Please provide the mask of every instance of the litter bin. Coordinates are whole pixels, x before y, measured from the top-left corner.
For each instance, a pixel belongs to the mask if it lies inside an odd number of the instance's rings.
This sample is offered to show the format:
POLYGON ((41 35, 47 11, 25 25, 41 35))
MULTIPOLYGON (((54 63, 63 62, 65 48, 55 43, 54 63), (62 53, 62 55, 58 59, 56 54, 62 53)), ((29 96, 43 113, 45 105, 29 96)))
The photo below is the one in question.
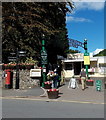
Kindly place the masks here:
POLYGON ((6 71, 5 69, 5 88, 10 89, 13 87, 13 71, 11 69, 7 69, 6 71))

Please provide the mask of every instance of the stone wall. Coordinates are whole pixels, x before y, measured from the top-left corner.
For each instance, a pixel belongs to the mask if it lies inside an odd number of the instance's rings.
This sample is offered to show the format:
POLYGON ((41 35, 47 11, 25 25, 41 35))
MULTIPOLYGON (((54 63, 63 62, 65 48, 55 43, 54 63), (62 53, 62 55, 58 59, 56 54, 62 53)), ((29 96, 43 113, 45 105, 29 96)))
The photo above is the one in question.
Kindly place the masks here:
MULTIPOLYGON (((40 84, 40 78, 31 78, 30 75, 30 70, 20 70, 19 73, 19 78, 20 82, 19 83, 20 89, 23 89, 32 88, 36 86, 39 86, 40 84)), ((15 89, 16 81, 16 72, 14 69, 13 74, 13 89, 15 89)), ((2 77, 2 86, 4 89, 5 85, 5 77, 2 77)))

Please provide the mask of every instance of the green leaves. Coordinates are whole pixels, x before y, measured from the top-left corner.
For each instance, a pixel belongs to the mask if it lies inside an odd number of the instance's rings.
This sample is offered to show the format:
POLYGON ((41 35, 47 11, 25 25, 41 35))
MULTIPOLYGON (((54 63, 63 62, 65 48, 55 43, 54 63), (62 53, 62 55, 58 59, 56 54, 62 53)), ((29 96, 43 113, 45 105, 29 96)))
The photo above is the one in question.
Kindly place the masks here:
MULTIPOLYGON (((23 49, 27 51, 27 57, 32 57, 35 59, 39 60, 40 58, 41 43, 42 39, 42 34, 45 34, 46 48, 48 52, 50 60, 51 60, 51 53, 55 52, 55 56, 57 56, 57 54, 65 55, 66 54, 64 51, 69 48, 68 44, 67 31, 65 22, 66 12, 70 11, 69 10, 66 6, 66 3, 56 2, 57 3, 51 2, 46 2, 48 3, 42 2, 7 2, 9 3, 4 2, 3 4, 2 2, 2 15, 3 13, 2 20, 3 18, 2 25, 2 31, 3 35, 2 39, 3 43, 2 48, 3 46, 3 53, 5 53, 6 54, 11 51, 15 51, 16 48, 23 49)), ((3 54, 3 61, 7 63, 7 59, 5 55, 3 54)))
POLYGON ((102 50, 104 51, 101 51, 96 55, 93 56, 106 56, 106 49, 102 50))

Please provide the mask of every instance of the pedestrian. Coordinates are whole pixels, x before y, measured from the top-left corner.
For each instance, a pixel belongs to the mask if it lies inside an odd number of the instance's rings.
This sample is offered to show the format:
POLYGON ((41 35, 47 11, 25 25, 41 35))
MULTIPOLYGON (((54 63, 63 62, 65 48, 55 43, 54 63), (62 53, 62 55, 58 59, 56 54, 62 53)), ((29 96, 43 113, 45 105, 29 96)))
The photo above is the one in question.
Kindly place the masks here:
POLYGON ((57 70, 58 78, 58 87, 60 87, 61 77, 61 68, 58 64, 57 70))
POLYGON ((57 89, 58 87, 58 75, 56 69, 55 68, 54 73, 53 77, 54 75, 53 80, 53 87, 57 89))
POLYGON ((69 82, 68 88, 72 87, 70 88, 74 89, 77 87, 78 87, 78 85, 75 77, 73 75, 69 82))
POLYGON ((86 71, 85 73, 84 69, 83 67, 80 73, 81 82, 82 86, 82 89, 83 91, 86 87, 86 71))

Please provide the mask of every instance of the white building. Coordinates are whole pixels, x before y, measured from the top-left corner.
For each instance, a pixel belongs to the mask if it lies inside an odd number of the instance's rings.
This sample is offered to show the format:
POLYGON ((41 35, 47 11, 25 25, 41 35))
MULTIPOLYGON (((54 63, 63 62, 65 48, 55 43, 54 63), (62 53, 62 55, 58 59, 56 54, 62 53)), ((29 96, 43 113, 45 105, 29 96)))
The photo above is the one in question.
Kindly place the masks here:
MULTIPOLYGON (((62 61, 63 65, 63 69, 65 74, 65 78, 71 77, 71 76, 75 75, 79 75, 81 70, 81 68, 85 68, 83 56, 83 53, 78 53, 74 54, 69 54, 67 55, 67 59, 62 61)), ((102 76, 106 74, 106 56, 102 56, 94 57, 91 55, 90 56, 90 65, 87 67, 89 68, 88 71, 90 76, 95 76, 99 77, 97 76, 102 76)))

